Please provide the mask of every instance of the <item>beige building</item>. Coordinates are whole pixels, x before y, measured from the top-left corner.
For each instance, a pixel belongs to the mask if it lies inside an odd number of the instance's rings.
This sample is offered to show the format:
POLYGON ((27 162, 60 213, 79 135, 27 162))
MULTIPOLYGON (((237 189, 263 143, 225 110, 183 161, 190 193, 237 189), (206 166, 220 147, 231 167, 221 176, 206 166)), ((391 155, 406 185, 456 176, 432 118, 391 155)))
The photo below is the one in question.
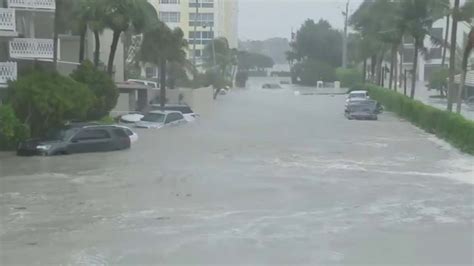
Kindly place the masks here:
POLYGON ((194 49, 196 50, 196 58, 202 59, 203 52, 204 47, 213 39, 219 37, 226 37, 231 48, 237 48, 238 42, 238 0, 148 0, 157 10, 158 15, 161 21, 165 22, 170 28, 174 28, 178 27, 182 29, 189 43, 189 57, 192 57, 194 49))

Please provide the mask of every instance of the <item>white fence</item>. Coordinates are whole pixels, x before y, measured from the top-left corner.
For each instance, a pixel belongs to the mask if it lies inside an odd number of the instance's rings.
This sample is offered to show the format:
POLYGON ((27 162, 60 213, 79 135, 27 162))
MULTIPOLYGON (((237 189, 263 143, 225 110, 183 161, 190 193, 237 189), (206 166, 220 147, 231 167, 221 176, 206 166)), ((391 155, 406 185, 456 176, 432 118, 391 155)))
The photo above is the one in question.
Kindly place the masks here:
POLYGON ((15 10, 13 9, 4 8, 0 8, 0 30, 3 31, 16 31, 16 25, 15 14, 15 10))
MULTIPOLYGON (((53 43, 53 39, 42 39, 20 38, 14 38, 10 43, 10 57, 20 59, 53 59, 54 50, 53 43)), ((58 49, 60 47, 58 43, 58 49)))
POLYGON ((5 85, 10 80, 16 80, 17 78, 17 63, 15 62, 0 62, 0 85, 5 85))
POLYGON ((29 9, 40 9, 51 10, 55 10, 56 6, 55 4, 55 0, 8 0, 8 6, 12 8, 29 9))

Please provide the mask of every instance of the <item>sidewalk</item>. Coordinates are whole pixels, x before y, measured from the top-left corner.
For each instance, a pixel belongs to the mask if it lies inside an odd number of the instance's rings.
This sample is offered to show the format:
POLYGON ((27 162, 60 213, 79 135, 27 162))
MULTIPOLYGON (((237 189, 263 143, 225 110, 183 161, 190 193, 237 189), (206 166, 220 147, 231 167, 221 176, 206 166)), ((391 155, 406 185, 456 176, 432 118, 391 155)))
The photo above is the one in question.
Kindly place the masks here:
MULTIPOLYGON (((415 93, 415 99, 432 106, 442 110, 446 110, 447 106, 447 99, 435 98, 430 98, 430 96, 439 95, 439 92, 435 90, 429 90, 423 82, 417 82, 417 85, 415 93)), ((463 103, 462 107, 461 114, 467 119, 474 121, 474 106, 469 106, 463 103)), ((398 88, 398 92, 403 93, 403 88, 398 88)), ((409 95, 411 89, 407 88, 407 94, 409 95)), ((456 104, 454 104, 453 107, 454 111, 456 108, 456 104)), ((388 84, 385 84, 385 87, 388 88, 388 84)))

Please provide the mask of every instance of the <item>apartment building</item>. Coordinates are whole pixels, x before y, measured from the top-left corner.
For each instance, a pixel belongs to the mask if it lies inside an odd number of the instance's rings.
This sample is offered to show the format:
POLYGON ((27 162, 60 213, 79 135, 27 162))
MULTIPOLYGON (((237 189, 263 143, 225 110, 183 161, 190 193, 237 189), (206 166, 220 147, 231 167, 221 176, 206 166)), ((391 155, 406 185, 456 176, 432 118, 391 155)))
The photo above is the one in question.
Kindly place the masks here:
POLYGON ((189 43, 189 51, 188 56, 193 58, 193 52, 195 48, 197 58, 201 60, 204 47, 213 39, 219 37, 226 37, 231 48, 237 48, 238 44, 238 0, 148 0, 156 9, 160 20, 166 23, 170 28, 174 28, 178 27, 182 29, 189 43))
MULTIPOLYGON (((22 70, 29 67, 35 62, 47 66, 52 64, 54 52, 53 45, 53 37, 55 5, 55 0, 4 0, 0 5, 0 100, 5 93, 8 81, 17 79, 22 70)), ((59 35, 58 54, 58 69, 61 74, 68 75, 79 65, 79 37, 70 33, 63 33, 59 35)), ((115 64, 115 81, 123 81, 124 74, 123 44, 119 43, 115 64)), ((106 30, 102 35, 102 49, 100 55, 101 62, 107 62, 108 53, 112 38, 112 34, 110 30, 106 30)), ((93 59, 93 38, 92 34, 88 34, 86 45, 86 55, 87 59, 93 59)))
MULTIPOLYGON (((441 68, 442 64, 443 49, 442 46, 434 44, 429 35, 424 39, 424 44, 426 51, 422 53, 420 51, 418 58, 419 58, 417 72, 417 79, 421 82, 427 82, 430 78, 433 72, 441 68)), ((402 73, 405 70, 411 71, 413 68, 414 46, 414 39, 409 36, 405 36, 403 40, 402 61, 402 73)), ((471 26, 463 21, 458 24, 457 37, 457 42, 458 50, 462 50, 467 42, 468 36, 471 26)), ((431 35, 439 40, 444 40, 447 29, 448 30, 451 35, 451 22, 449 29, 446 28, 446 23, 447 17, 434 22, 431 35)), ((448 66, 450 55, 449 48, 447 51, 445 65, 448 66)), ((474 64, 474 56, 471 56, 471 64, 474 64)), ((450 42, 450 35, 448 40, 450 42)))

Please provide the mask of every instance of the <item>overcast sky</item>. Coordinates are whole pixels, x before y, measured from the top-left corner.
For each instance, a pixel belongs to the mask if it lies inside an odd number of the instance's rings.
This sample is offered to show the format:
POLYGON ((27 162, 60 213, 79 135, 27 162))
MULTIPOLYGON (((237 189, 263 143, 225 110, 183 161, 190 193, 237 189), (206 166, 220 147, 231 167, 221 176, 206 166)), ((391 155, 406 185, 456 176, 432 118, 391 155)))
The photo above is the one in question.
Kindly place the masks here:
MULTIPOLYGON (((262 40, 273 37, 282 37, 289 38, 292 28, 296 31, 306 19, 310 18, 316 21, 322 18, 329 21, 333 27, 342 29, 344 24, 344 20, 341 13, 345 7, 346 0, 239 0, 239 39, 244 40, 262 40)), ((350 0, 350 13, 354 12, 363 0, 350 0)))

